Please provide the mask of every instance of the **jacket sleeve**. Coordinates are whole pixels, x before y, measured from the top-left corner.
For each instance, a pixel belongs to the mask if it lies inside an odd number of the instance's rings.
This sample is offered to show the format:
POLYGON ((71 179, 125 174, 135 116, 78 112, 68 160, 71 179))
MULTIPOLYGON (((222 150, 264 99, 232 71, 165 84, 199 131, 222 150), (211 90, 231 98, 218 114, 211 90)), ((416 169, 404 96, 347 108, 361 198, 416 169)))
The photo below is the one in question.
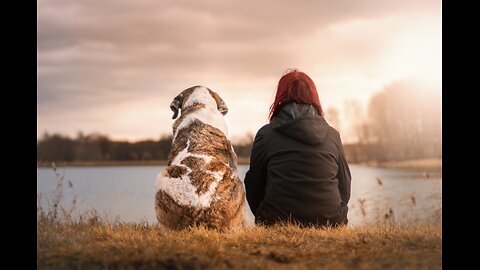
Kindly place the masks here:
POLYGON ((351 175, 349 167, 346 160, 342 144, 340 139, 340 151, 338 161, 338 173, 337 171, 338 185, 340 194, 342 202, 346 205, 348 204, 350 198, 351 192, 351 175))
POLYGON ((246 197, 253 214, 256 216, 257 209, 264 197, 265 192, 266 178, 266 153, 263 140, 263 135, 257 133, 252 148, 250 159, 250 165, 249 169, 246 174, 244 182, 246 190, 246 197))

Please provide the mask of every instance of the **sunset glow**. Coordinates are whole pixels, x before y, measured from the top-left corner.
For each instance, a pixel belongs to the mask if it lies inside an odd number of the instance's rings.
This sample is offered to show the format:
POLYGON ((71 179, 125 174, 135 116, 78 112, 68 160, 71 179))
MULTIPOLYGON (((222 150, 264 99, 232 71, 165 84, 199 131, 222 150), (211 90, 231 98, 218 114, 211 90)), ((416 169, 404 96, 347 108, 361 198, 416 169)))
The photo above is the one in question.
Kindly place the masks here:
POLYGON ((268 109, 273 100, 278 81, 288 68, 297 68, 309 75, 316 84, 321 103, 326 112, 332 107, 340 112, 340 131, 345 142, 355 140, 355 135, 349 130, 353 120, 349 118, 345 107, 349 100, 359 101, 365 110, 372 95, 395 81, 414 79, 436 85, 436 94, 441 95, 442 58, 440 1, 263 1, 190 1, 75 1, 39 0, 38 4, 37 55, 37 138, 41 138, 45 132, 75 136, 80 131, 85 133, 98 132, 115 139, 139 140, 149 138, 155 139, 164 134, 171 134, 172 116, 169 104, 178 93, 192 85, 204 85, 220 94, 230 109, 226 117, 232 139, 240 139, 248 133, 254 133, 268 121, 268 109))

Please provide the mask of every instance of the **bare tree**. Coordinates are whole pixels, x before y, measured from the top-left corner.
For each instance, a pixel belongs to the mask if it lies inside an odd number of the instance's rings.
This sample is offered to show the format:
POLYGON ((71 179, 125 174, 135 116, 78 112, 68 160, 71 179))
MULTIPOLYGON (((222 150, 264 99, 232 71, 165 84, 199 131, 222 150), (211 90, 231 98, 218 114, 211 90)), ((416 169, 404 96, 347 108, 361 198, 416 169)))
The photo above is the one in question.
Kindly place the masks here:
POLYGON ((370 128, 368 124, 364 109, 361 102, 357 100, 346 100, 344 105, 347 119, 350 123, 350 128, 351 132, 355 135, 359 143, 361 144, 370 143, 370 128))
POLYGON ((371 99, 368 110, 368 114, 370 122, 371 132, 376 142, 380 145, 385 159, 407 159, 433 157, 435 153, 441 152, 441 102, 439 93, 429 85, 415 81, 400 81, 388 85, 371 99))
POLYGON ((340 116, 339 112, 334 106, 330 106, 327 110, 325 116, 326 119, 328 123, 338 131, 340 132, 340 116))

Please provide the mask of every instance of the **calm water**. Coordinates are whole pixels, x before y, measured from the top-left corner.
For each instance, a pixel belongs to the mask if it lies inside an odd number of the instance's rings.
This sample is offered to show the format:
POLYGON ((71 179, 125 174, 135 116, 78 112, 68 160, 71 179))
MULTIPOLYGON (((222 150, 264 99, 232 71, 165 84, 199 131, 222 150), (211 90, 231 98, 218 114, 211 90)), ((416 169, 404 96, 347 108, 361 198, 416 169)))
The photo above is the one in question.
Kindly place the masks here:
MULTIPOLYGON (((427 179, 422 171, 414 170, 373 168, 355 165, 350 165, 352 177, 352 192, 349 204, 349 220, 351 225, 358 225, 383 221, 405 224, 424 223, 441 223, 442 205, 442 179, 441 173, 431 173, 427 179)), ((154 204, 155 189, 154 185, 157 174, 162 170, 164 166, 143 166, 139 167, 92 167, 80 168, 70 167, 58 169, 57 173, 64 176, 63 185, 63 198, 61 204, 66 208, 70 207, 74 197, 76 197, 76 213, 95 209, 106 219, 112 221, 116 219, 126 222, 137 222, 146 221, 150 223, 156 223, 154 204)), ((37 171, 37 187, 38 201, 44 208, 53 202, 55 188, 59 182, 58 177, 52 169, 40 168, 37 171)), ((244 178, 249 165, 239 165, 240 179, 244 178)))

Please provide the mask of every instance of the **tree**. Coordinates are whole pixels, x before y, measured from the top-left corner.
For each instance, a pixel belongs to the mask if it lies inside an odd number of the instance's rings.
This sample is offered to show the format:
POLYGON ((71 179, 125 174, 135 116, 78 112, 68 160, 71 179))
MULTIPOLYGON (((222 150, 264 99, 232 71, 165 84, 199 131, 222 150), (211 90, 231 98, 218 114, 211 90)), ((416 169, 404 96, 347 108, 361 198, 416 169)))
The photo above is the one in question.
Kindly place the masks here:
POLYGON ((407 159, 433 157, 436 152, 441 152, 441 103, 440 96, 433 86, 417 81, 399 81, 386 86, 382 91, 372 97, 368 110, 369 119, 371 123, 371 132, 375 140, 381 147, 383 154, 383 159, 407 159))
POLYGON ((325 116, 326 119, 328 123, 338 131, 340 132, 340 116, 339 112, 334 106, 330 106, 327 110, 325 116))
POLYGON ((371 131, 362 105, 360 101, 356 100, 346 100, 344 105, 345 107, 346 117, 350 123, 350 132, 356 137, 358 142, 361 144, 369 143, 371 139, 370 138, 371 131))

